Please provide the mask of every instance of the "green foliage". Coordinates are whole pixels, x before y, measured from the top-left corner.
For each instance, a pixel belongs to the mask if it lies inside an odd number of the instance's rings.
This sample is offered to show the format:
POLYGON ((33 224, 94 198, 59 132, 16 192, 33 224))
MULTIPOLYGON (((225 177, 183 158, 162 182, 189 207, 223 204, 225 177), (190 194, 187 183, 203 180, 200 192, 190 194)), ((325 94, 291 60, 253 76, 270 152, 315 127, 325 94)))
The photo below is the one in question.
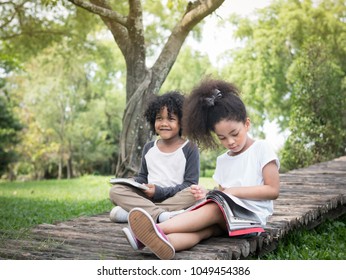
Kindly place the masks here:
POLYGON ((343 131, 346 130, 345 92, 346 54, 346 28, 345 17, 346 7, 343 0, 324 0, 316 2, 308 0, 298 1, 278 0, 272 2, 269 6, 258 11, 252 20, 232 16, 231 20, 237 25, 236 36, 242 43, 242 47, 229 55, 234 62, 223 70, 223 74, 238 84, 244 93, 243 97, 249 108, 249 112, 255 127, 260 127, 265 119, 276 120, 283 131, 289 129, 291 134, 282 153, 286 167, 290 169, 296 168, 337 156, 345 152, 346 143, 343 131))
MULTIPOLYGON (((1 52, 7 54, 11 59, 14 58, 20 61, 23 61, 38 54, 44 48, 55 42, 59 42, 63 36, 70 36, 71 29, 65 24, 69 16, 68 10, 63 5, 46 6, 44 2, 40 0, 36 1, 16 1, 7 1, 1 5, 0 10, 1 14, 0 25, 0 48, 1 52)), ((72 5, 67 5, 67 7, 72 5)))
POLYGON ((217 186, 217 183, 210 177, 200 177, 199 179, 199 183, 200 185, 205 187, 207 189, 215 189, 213 188, 217 186))
POLYGON ((166 92, 175 89, 181 90, 183 93, 188 94, 191 89, 200 78, 206 75, 211 74, 217 70, 213 68, 208 58, 200 53, 195 51, 188 47, 184 47, 180 53, 167 78, 161 88, 160 92, 166 92), (188 75, 185 74, 188 72, 188 75))
POLYGON ((216 150, 209 150, 211 149, 206 150, 202 150, 200 153, 200 168, 201 176, 204 177, 211 177, 214 173, 214 172, 216 165, 216 158, 221 154, 225 151, 224 150, 223 148, 220 148, 216 150))
MULTIPOLYGON (((174 27, 175 23, 180 20, 185 10, 187 2, 179 0, 169 1, 155 1, 155 5, 152 0, 143 1, 143 7, 145 20, 143 22, 145 30, 146 50, 148 58, 155 59, 157 55, 163 46, 166 42, 167 38, 167 34, 171 32, 174 27)), ((191 33, 195 38, 199 38, 201 34, 201 29, 204 23, 199 23, 194 29, 191 33)))
POLYGON ((21 106, 15 107, 15 112, 26 126, 21 136, 22 144, 15 148, 11 147, 12 152, 16 151, 21 157, 16 165, 11 166, 11 171, 14 175, 32 178, 57 177, 63 172, 71 175, 76 174, 91 173, 95 165, 101 172, 110 173, 112 164, 117 157, 116 145, 121 127, 121 114, 126 102, 121 94, 115 96, 114 91, 123 91, 119 84, 124 78, 114 70, 114 64, 124 69, 124 60, 116 53, 111 51, 111 47, 104 42, 100 26, 105 27, 100 19, 66 1, 54 0, 40 0, 38 1, 8 1, 1 5, 0 58, 0 85, 11 99, 21 106))
POLYGON ((345 244, 346 232, 346 215, 344 215, 337 219, 338 220, 327 221, 312 230, 304 230, 296 231, 290 234, 280 242, 277 250, 263 257, 263 259, 272 260, 346 260, 346 248, 345 244))
POLYGON ((333 56, 317 41, 308 44, 306 48, 301 51, 301 57, 297 59, 291 67, 287 76, 292 88, 291 97, 291 118, 289 126, 291 133, 286 142, 281 155, 282 161, 282 165, 289 169, 304 167, 317 162, 325 161, 344 155, 346 138, 345 127, 342 117, 345 112, 346 102, 346 88, 342 88, 342 80, 345 79, 345 75, 337 64, 333 63, 333 56))
POLYGON ((58 172, 67 165, 70 169, 70 175, 91 174, 96 166, 101 173, 111 174, 111 163, 115 161, 116 155, 116 145, 121 127, 121 115, 125 104, 121 89, 118 84, 124 78, 120 75, 118 79, 112 65, 116 63, 120 66, 124 62, 112 53, 106 42, 100 41, 85 47, 76 55, 72 55, 73 51, 64 39, 61 44, 47 48, 33 60, 29 60, 25 65, 26 71, 13 77, 8 80, 12 85, 16 85, 15 90, 9 89, 9 92, 21 99, 22 106, 18 109, 18 113, 27 124, 22 136, 22 145, 17 147, 18 153, 22 155, 21 163, 14 169, 17 173, 21 170, 23 165, 31 165, 31 169, 26 168, 31 178, 48 178, 62 176, 58 172), (54 62, 50 61, 54 56, 54 62))

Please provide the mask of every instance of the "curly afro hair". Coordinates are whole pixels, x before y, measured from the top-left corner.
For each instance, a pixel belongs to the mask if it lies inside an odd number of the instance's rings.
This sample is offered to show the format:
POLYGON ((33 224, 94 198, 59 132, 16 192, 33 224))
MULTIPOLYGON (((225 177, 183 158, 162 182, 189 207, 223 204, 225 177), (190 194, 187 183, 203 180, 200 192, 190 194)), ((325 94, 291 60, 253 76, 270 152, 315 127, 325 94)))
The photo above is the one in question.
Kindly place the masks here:
POLYGON ((240 122, 245 122, 247 118, 247 114, 245 106, 239 96, 240 92, 236 86, 231 83, 221 80, 212 79, 208 77, 200 82, 192 91, 190 95, 186 99, 184 104, 183 115, 184 115, 182 124, 184 133, 189 139, 196 142, 200 145, 209 148, 216 147, 217 145, 213 133, 215 124, 222 120, 230 120, 240 122))
POLYGON ((166 107, 169 115, 174 114, 178 117, 178 121, 180 125, 179 135, 182 136, 182 129, 181 127, 183 112, 184 95, 178 91, 169 91, 162 95, 156 96, 149 100, 148 105, 144 114, 144 116, 149 124, 152 132, 156 135, 155 126, 155 122, 157 114, 159 114, 164 107, 166 107))

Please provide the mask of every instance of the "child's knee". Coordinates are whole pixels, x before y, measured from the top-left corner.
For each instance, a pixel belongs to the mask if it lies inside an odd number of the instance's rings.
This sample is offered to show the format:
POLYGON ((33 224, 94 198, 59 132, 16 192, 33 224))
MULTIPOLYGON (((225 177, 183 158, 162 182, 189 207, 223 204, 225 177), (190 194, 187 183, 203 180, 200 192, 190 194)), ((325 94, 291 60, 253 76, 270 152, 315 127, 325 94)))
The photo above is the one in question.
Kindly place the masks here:
POLYGON ((119 196, 121 196, 122 191, 123 187, 122 185, 114 185, 110 188, 109 192, 109 196, 110 198, 113 202, 116 201, 119 196))

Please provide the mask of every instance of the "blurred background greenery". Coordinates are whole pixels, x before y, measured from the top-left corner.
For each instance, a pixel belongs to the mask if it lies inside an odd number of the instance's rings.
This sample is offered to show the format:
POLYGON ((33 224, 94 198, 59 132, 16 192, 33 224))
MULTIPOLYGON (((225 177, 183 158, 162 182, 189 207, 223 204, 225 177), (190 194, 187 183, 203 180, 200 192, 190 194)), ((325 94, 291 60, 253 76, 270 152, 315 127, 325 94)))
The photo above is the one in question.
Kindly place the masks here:
MULTIPOLYGON (((125 93, 126 83, 124 59, 103 22, 96 16, 65 1, 23 1, 9 1, 1 5, 0 60, 0 177, 7 180, 36 180, 58 178, 71 178, 89 174, 114 175, 119 155, 119 139, 122 129, 122 120, 126 102, 125 93)), ((346 46, 345 2, 341 0, 301 1, 278 0, 261 9, 256 10, 251 18, 231 13, 227 18, 218 18, 217 13, 209 16, 217 19, 218 28, 230 31, 222 36, 231 37, 236 46, 231 45, 218 57, 217 66, 211 62, 207 54, 197 50, 190 44, 184 44, 176 61, 161 89, 160 93, 173 89, 179 89, 187 94, 202 76, 210 74, 233 82, 240 87, 252 121, 252 134, 257 138, 265 138, 264 125, 266 121, 274 122, 287 138, 279 151, 283 172, 344 155, 346 146, 346 46)), ((146 22, 147 55, 148 61, 153 61, 164 41, 166 32, 171 28, 181 12, 184 3, 171 1, 165 6, 160 2, 153 6, 150 1, 143 1, 143 8, 148 14, 148 18, 157 18, 162 21, 159 29, 155 20, 146 22)), ((201 151, 201 176, 209 176, 215 166, 215 159, 220 151, 201 151)), ((204 22, 193 29, 191 36, 198 44, 201 38, 204 22)), ((121 11, 126 10, 126 1, 113 8, 121 11)))

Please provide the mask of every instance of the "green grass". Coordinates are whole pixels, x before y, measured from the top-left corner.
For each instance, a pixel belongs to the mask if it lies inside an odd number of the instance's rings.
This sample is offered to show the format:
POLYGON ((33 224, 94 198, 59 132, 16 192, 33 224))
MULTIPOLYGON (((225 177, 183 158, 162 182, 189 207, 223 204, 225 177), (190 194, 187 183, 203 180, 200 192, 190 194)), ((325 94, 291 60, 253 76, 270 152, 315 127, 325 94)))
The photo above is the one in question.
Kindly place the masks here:
MULTIPOLYGON (((108 211, 113 207, 109 199, 108 193, 110 186, 108 183, 110 177, 102 176, 85 176, 80 178, 68 180, 52 180, 25 182, 0 182, 0 243, 7 238, 14 238, 26 232, 28 228, 44 223, 53 223, 58 221, 62 221, 82 216, 86 216, 98 214, 108 211)), ((346 250, 345 246, 346 234, 346 214, 337 220, 326 222, 311 231, 304 230, 293 232, 281 241, 276 251, 265 256, 261 259, 276 260, 303 260, 308 259, 339 260, 346 259, 346 250)), ((211 190, 216 184, 211 178, 202 178, 200 184, 211 190)))
POLYGON ((0 183, 0 203, 1 207, 0 216, 0 231, 5 232, 12 232, 20 229, 27 228, 43 223, 53 223, 57 221, 61 221, 81 216, 86 216, 101 213, 110 210, 112 206, 108 197, 109 186, 108 181, 110 177, 86 176, 77 179, 65 180, 51 180, 23 182, 0 183))
POLYGON ((290 233, 288 236, 281 241, 276 251, 265 256, 263 259, 272 260, 346 260, 346 246, 345 242, 346 238, 346 215, 344 215, 335 220, 330 220, 325 222, 314 229, 309 231, 309 230, 304 229, 290 233))

